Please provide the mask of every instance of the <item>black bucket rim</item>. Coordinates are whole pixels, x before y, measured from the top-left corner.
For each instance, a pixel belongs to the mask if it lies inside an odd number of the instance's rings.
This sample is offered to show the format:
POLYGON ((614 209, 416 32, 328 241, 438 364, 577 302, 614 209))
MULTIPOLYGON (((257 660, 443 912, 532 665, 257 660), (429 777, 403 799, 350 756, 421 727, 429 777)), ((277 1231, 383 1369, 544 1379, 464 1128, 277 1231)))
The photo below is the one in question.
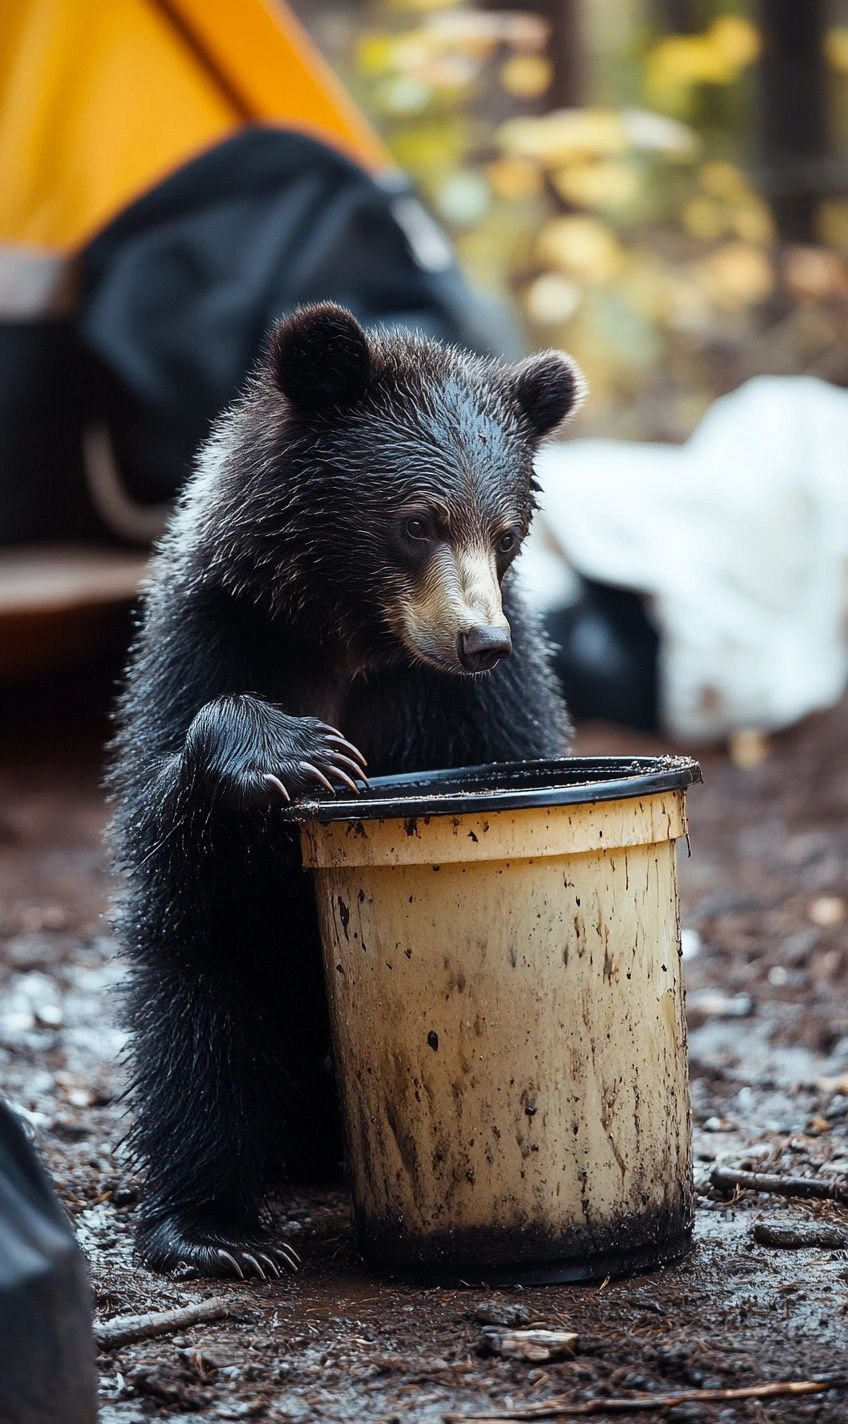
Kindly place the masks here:
POLYGON ((359 797, 337 797, 323 791, 282 808, 281 815, 297 823, 407 819, 417 817, 454 816, 496 811, 567 806, 638 798, 684 789, 703 780, 699 761, 687 756, 637 756, 573 757, 487 764, 371 778, 370 790, 359 797))

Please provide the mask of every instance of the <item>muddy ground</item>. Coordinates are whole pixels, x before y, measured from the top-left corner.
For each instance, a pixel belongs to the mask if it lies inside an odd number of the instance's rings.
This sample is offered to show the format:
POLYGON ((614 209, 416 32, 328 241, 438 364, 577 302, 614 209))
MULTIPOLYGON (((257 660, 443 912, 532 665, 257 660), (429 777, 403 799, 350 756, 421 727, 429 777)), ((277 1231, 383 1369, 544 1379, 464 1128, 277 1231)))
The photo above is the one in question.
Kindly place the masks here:
MULTIPOLYGON (((681 857, 698 1200, 695 1252, 683 1266, 634 1279, 582 1287, 426 1290, 371 1277, 359 1267, 350 1250, 347 1207, 341 1194, 300 1195, 281 1204, 286 1233, 305 1258, 296 1280, 250 1287, 162 1280, 133 1263, 131 1240, 137 1185, 120 1161, 120 1047, 114 987, 122 974, 104 917, 108 879, 99 837, 105 815, 98 782, 108 676, 92 674, 4 695, 0 740, 0 1080, 7 1095, 27 1113, 89 1262, 97 1316, 165 1308, 225 1292, 234 1301, 235 1317, 99 1355, 103 1424, 134 1424, 145 1419, 316 1421, 439 1421, 447 1413, 492 1415, 564 1394, 576 1401, 645 1390, 730 1386, 848 1372, 848 1253, 818 1248, 776 1249, 754 1243, 751 1229, 759 1220, 848 1222, 848 1208, 748 1194, 728 1201, 708 1185, 717 1159, 848 1180, 848 874, 848 704, 768 743, 702 755, 706 783, 690 793, 692 858, 681 857), (481 1358, 476 1308, 492 1300, 523 1305, 531 1321, 579 1332, 578 1354, 560 1363, 481 1358)), ((679 1406, 665 1417, 682 1421, 848 1421, 848 1392, 804 1398, 679 1406)), ((580 752, 654 750, 651 740, 609 729, 582 728, 580 752)))

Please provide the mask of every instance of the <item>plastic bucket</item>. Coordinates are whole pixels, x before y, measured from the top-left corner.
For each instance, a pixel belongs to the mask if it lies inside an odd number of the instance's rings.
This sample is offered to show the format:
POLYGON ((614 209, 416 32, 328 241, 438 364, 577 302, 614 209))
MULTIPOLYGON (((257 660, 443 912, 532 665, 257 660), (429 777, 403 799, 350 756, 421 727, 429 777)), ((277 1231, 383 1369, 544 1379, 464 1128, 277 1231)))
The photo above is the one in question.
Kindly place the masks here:
POLYGON ((356 1241, 365 1262, 393 1273, 505 1283, 586 1280, 653 1267, 684 1255, 690 1242, 693 1200, 675 841, 686 834, 685 788, 701 776, 691 759, 606 759, 524 763, 379 779, 362 800, 317 800, 299 808, 304 863, 314 874, 338 1074, 345 1119, 356 1241))

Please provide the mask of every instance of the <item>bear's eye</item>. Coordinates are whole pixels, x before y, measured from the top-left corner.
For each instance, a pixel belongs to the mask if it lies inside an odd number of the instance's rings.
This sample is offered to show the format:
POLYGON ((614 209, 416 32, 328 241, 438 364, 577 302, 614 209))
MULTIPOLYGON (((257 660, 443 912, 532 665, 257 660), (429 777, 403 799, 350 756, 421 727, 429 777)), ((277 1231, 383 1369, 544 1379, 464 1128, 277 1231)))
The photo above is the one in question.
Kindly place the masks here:
POLYGON ((507 531, 500 537, 497 547, 499 552, 503 554, 511 553, 515 549, 517 542, 517 537, 513 531, 507 531))
POLYGON ((430 527, 427 519, 420 516, 415 516, 406 520, 405 525, 405 532, 410 538, 418 540, 426 540, 430 534, 430 527))

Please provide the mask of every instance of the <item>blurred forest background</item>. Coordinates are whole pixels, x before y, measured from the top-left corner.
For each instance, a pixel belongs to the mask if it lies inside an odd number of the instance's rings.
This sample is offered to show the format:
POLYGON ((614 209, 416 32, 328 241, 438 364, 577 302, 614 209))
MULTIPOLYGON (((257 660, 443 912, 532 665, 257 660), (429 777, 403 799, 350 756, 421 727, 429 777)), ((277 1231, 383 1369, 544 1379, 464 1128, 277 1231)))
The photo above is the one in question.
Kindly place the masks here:
POLYGON ((512 297, 531 346, 563 345, 579 356, 593 390, 580 432, 649 439, 685 439, 710 401, 754 374, 809 374, 848 385, 848 0, 534 0, 505 7, 446 0, 298 0, 299 15, 349 86, 454 242, 465 270, 482 290, 512 297))

